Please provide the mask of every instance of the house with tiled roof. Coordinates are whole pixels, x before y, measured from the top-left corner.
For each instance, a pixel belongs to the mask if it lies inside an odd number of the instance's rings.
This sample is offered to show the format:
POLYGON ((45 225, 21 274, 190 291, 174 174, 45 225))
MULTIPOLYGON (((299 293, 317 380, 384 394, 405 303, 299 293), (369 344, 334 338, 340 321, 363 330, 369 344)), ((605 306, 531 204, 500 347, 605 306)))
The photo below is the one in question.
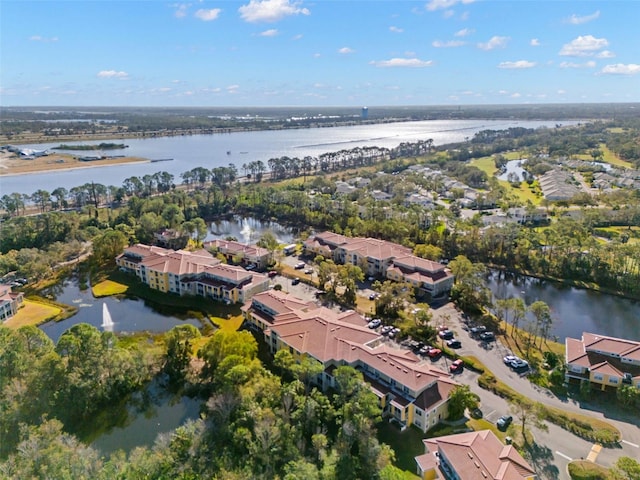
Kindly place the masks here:
POLYGON ((268 266, 270 258, 270 253, 268 249, 254 245, 249 245, 234 241, 217 239, 203 244, 204 248, 223 255, 229 263, 239 259, 242 266, 247 266, 251 265, 258 270, 264 269, 268 266))
POLYGON ((223 264, 204 248, 196 251, 172 250, 140 244, 126 248, 116 259, 116 264, 124 271, 134 274, 143 282, 153 289, 168 293, 200 296, 229 303, 246 302, 253 294, 268 290, 269 280, 266 275, 250 272, 239 266, 223 264))
POLYGON ((13 292, 11 285, 4 284, 0 283, 0 323, 5 321, 14 316, 22 305, 24 300, 22 292, 13 292))
POLYGON ((408 282, 415 287, 418 295, 422 294, 430 298, 447 295, 453 286, 454 277, 450 270, 444 265, 414 256, 410 248, 390 242, 373 238, 353 237, 348 237, 330 232, 323 232, 309 238, 303 242, 304 253, 310 255, 321 255, 325 258, 329 258, 340 264, 349 263, 360 267, 366 276, 380 277, 399 282, 408 282))
POLYGON ((366 319, 353 310, 338 313, 332 310, 278 291, 271 290, 255 295, 242 308, 247 326, 261 333, 271 353, 286 349, 297 359, 308 357, 322 365, 323 371, 314 381, 323 390, 336 387, 333 372, 338 366, 349 365, 360 371, 378 399, 384 415, 395 418, 402 426, 414 425, 425 432, 448 416, 448 395, 457 385, 448 374, 436 368, 407 349, 398 348, 388 343, 385 337, 366 326, 366 319))
POLYGON ((640 388, 640 342, 584 332, 581 339, 565 338, 566 371, 565 376, 567 382, 576 383, 588 382, 594 388, 602 390, 614 390, 623 385, 627 384, 640 388))
POLYGON ((451 479, 462 480, 532 480, 536 478, 536 473, 534 469, 517 451, 512 445, 504 445, 492 431, 487 430, 463 433, 424 439, 425 454, 415 457, 417 465, 417 473, 422 480, 447 480, 451 479))

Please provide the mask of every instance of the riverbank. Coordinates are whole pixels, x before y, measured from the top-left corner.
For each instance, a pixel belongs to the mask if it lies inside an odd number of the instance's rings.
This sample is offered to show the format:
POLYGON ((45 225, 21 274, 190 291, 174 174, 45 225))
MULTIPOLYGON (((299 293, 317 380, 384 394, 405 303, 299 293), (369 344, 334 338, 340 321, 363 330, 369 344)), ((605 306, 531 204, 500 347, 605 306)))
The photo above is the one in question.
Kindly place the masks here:
POLYGON ((151 160, 138 157, 109 157, 102 159, 87 161, 83 161, 72 155, 66 154, 53 154, 32 159, 23 159, 7 152, 0 155, 0 177, 6 177, 18 175, 33 174, 37 174, 55 170, 67 170, 82 169, 125 164, 140 163, 149 163, 151 160))

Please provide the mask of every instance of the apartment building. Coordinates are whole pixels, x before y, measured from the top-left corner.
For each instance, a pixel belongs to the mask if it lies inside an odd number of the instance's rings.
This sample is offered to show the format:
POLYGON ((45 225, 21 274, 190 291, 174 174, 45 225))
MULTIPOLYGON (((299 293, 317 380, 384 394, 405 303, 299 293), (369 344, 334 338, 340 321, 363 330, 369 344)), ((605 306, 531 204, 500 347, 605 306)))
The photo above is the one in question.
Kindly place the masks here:
POLYGON ((307 239, 303 244, 304 252, 311 255, 321 255, 341 264, 350 263, 361 267, 365 275, 374 277, 383 278, 399 282, 407 282, 414 286, 419 294, 432 298, 447 295, 453 286, 454 277, 450 270, 441 264, 414 256, 410 248, 387 241, 372 238, 348 237, 330 232, 323 232, 307 239))
POLYGON ((204 243, 204 248, 222 254, 229 263, 239 260, 242 266, 263 270, 269 265, 270 257, 270 252, 265 248, 260 247, 256 245, 248 245, 235 241, 221 240, 219 239, 204 243))
POLYGON ((123 270, 136 275, 143 282, 153 289, 168 293, 200 296, 228 303, 245 303, 253 294, 268 290, 269 280, 266 275, 250 272, 239 266, 223 264, 206 250, 199 250, 192 252, 181 250, 174 251, 158 247, 139 244, 127 248, 116 260, 117 265, 123 270))
POLYGON ((4 284, 0 284, 0 322, 3 322, 17 314, 19 308, 23 305, 23 293, 19 292, 13 292, 11 285, 4 284))
POLYGON ((612 391, 625 384, 640 388, 640 342, 584 332, 581 339, 565 338, 566 366, 567 366, 565 376, 567 382, 578 383, 589 382, 592 387, 605 391, 612 391))
POLYGON ((366 327, 366 319, 355 311, 337 312, 279 291, 270 290, 256 295, 242 307, 247 325, 261 333, 272 354, 286 348, 296 358, 309 357, 323 365, 323 373, 316 378, 315 383, 324 390, 335 387, 333 372, 338 366, 349 365, 360 371, 378 399, 384 416, 394 418, 402 426, 414 425, 425 432, 448 416, 448 395, 457 385, 447 373, 433 367, 430 362, 418 357, 410 351, 393 345, 377 332, 366 327))
POLYGON ((489 479, 512 480, 535 480, 536 472, 523 458, 512 445, 504 445, 492 431, 488 430, 478 431, 424 439, 425 454, 415 457, 417 465, 417 475, 424 480, 476 480, 489 479))

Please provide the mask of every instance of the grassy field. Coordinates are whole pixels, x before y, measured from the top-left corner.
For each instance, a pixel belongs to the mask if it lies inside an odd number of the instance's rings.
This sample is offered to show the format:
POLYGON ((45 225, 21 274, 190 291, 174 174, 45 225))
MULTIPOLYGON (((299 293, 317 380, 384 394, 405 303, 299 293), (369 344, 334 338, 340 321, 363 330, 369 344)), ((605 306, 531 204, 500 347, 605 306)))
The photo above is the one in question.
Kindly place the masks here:
MULTIPOLYGON (((535 194, 534 192, 526 182, 521 182, 520 187, 515 187, 509 182, 505 180, 499 180, 500 185, 506 189, 508 193, 515 196, 524 203, 531 201, 534 205, 538 205, 541 201, 542 197, 535 194)), ((490 178, 499 171, 495 166, 493 157, 490 156, 473 159, 469 164, 470 166, 474 166, 485 172, 490 178)), ((515 160, 521 158, 522 156, 521 152, 507 152, 509 153, 502 155, 509 160, 515 160)))
MULTIPOLYGON (((603 156, 602 161, 618 167, 627 168, 634 168, 634 165, 626 161, 621 159, 613 152, 607 148, 605 144, 600 144, 599 149, 603 152, 603 156)), ((577 158, 588 161, 593 161, 593 157, 589 154, 579 154, 577 158)))
POLYGON ((92 293, 94 297, 98 298, 126 293, 128 289, 127 285, 111 280, 104 280, 92 286, 92 293))
POLYGON ((5 322, 4 325, 10 328, 16 328, 29 325, 38 325, 54 318, 62 313, 62 309, 57 307, 25 299, 22 308, 20 308, 16 315, 5 322))

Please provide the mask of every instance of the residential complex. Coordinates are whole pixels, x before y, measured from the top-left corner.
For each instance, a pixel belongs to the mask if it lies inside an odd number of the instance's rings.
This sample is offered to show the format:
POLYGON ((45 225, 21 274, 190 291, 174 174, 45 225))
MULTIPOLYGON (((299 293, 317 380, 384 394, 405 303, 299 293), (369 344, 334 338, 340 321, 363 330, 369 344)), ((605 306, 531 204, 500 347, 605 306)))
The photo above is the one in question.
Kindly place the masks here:
POLYGON ((229 303, 245 302, 253 295, 268 289, 270 279, 265 275, 248 271, 239 266, 224 264, 204 249, 191 252, 182 250, 173 251, 159 247, 137 244, 126 249, 116 260, 117 265, 123 270, 134 274, 151 288, 164 292, 186 295, 202 296, 229 303))
POLYGON ((279 291, 270 290, 256 295, 242 307, 247 325, 261 333, 272 354, 282 349, 287 349, 298 359, 306 355, 323 365, 323 373, 314 381, 322 390, 335 387, 333 372, 338 366, 349 365, 362 372, 378 399, 384 416, 391 416, 404 426, 414 425, 424 432, 448 416, 448 395, 457 385, 448 374, 432 366, 429 360, 423 360, 408 350, 391 344, 380 334, 366 326, 366 319, 353 310, 339 313, 279 291))
POLYGON ((240 243, 236 241, 222 240, 214 240, 209 242, 204 242, 204 248, 214 252, 222 254, 230 263, 237 261, 246 267, 260 270, 264 269, 269 265, 270 253, 266 248, 259 247, 256 245, 248 245, 240 243))
POLYGON ((366 276, 380 277, 400 282, 408 282, 416 288, 418 293, 431 298, 441 297, 447 295, 453 286, 454 276, 445 266, 439 263, 414 256, 411 249, 391 242, 372 238, 348 237, 330 232, 323 232, 312 237, 305 241, 303 245, 305 253, 319 255, 329 258, 340 264, 350 263, 361 267, 366 276))
POLYGON ((640 342, 593 334, 584 332, 581 339, 566 338, 565 342, 566 362, 567 367, 565 375, 567 382, 588 382, 593 387, 603 390, 614 390, 625 384, 633 385, 640 389, 640 342))
POLYGON ((491 430, 487 430, 478 431, 437 437, 423 440, 425 447, 425 453, 415 458, 417 465, 417 472, 422 480, 443 480, 447 479, 466 480, 532 480, 536 478, 535 470, 528 464, 512 445, 504 445, 491 430))
POLYGON ((12 288, 10 285, 0 284, 0 323, 14 316, 23 303, 23 294, 20 292, 12 292, 12 288))

